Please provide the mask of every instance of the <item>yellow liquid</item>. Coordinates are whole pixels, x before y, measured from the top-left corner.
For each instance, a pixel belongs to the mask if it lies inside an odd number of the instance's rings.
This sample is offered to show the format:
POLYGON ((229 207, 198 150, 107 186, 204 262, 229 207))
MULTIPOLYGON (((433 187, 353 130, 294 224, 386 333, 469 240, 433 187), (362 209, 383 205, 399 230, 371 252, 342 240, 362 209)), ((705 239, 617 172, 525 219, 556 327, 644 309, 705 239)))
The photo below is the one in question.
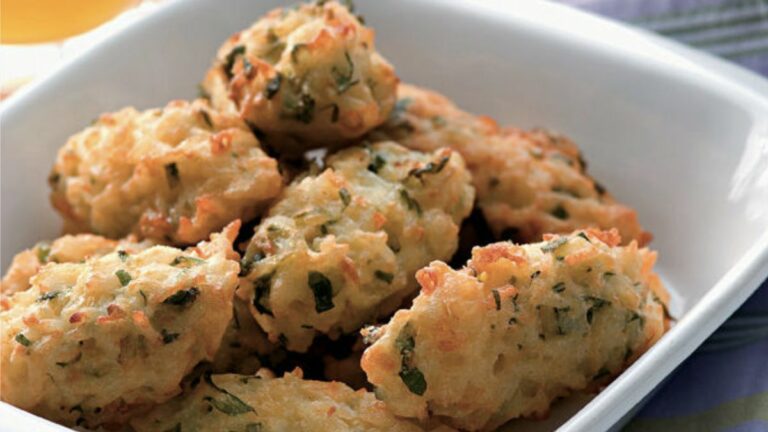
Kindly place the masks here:
POLYGON ((0 42, 6 44, 14 44, 48 42, 56 41, 85 32, 112 18, 135 3, 139 0, 0 0, 0 42))

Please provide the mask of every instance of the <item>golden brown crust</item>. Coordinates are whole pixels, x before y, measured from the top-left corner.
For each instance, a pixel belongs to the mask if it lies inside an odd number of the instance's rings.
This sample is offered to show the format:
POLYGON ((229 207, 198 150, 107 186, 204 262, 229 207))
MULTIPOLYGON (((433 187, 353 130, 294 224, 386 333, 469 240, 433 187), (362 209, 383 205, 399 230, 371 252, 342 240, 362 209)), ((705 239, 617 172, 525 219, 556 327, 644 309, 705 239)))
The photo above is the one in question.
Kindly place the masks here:
POLYGON ((374 48, 374 32, 365 26, 345 7, 334 1, 302 4, 295 8, 275 9, 248 28, 230 37, 219 50, 216 62, 206 75, 203 85, 215 108, 236 113, 268 138, 269 144, 284 154, 300 154, 309 148, 320 146, 338 146, 360 136, 384 122, 394 104, 397 79, 393 69, 374 48))
POLYGON ((138 243, 134 238, 128 238, 118 241, 91 234, 81 234, 77 235, 66 235, 57 239, 50 243, 41 241, 32 248, 21 252, 15 256, 0 284, 0 293, 8 295, 30 288, 30 279, 46 264, 50 262, 57 263, 65 263, 69 262, 76 263, 92 257, 101 256, 118 250, 122 250, 129 253, 135 253, 150 246, 149 242, 138 243))
POLYGON ((101 116, 92 126, 71 137, 60 151, 49 181, 52 187, 51 202, 65 219, 65 228, 70 232, 92 232, 117 239, 131 233, 160 242, 176 244, 194 244, 233 220, 253 218, 282 189, 282 180, 275 160, 265 155, 256 139, 236 115, 216 113, 202 99, 194 102, 173 101, 164 108, 139 112, 132 108, 101 116))
POLYGON ((4 401, 63 424, 94 428, 99 425, 121 424, 131 415, 169 399, 179 392, 181 379, 199 362, 213 359, 232 312, 232 299, 237 283, 238 257, 231 247, 239 226, 238 222, 227 227, 222 234, 214 234, 210 240, 186 251, 164 246, 156 246, 134 253, 115 252, 76 263, 48 263, 31 280, 31 287, 6 299, 0 318, 0 395, 4 401))
POLYGON ((554 400, 571 392, 596 388, 617 374, 652 346, 665 333, 664 288, 652 270, 655 253, 638 247, 635 242, 619 248, 617 233, 586 230, 566 236, 548 236, 546 242, 519 246, 508 243, 498 243, 474 249, 472 258, 465 269, 456 271, 437 261, 416 274, 422 290, 410 309, 398 311, 387 325, 367 336, 376 341, 363 354, 362 366, 378 395, 396 415, 426 419, 428 413, 455 427, 470 430, 490 430, 513 418, 544 416, 554 400))
POLYGON ((401 84, 398 88, 399 100, 392 115, 386 124, 370 135, 375 138, 387 137, 396 140, 405 146, 423 151, 430 151, 438 147, 448 146, 462 154, 472 174, 478 197, 478 203, 489 225, 497 237, 524 242, 540 241, 544 233, 567 233, 583 228, 618 229, 625 243, 635 239, 641 246, 650 241, 652 235, 642 230, 634 210, 618 203, 586 173, 586 166, 575 144, 563 136, 541 130, 526 131, 514 128, 502 129, 490 118, 470 114, 462 111, 446 98, 434 92, 413 86, 401 84))
POLYGON ((133 421, 132 425, 137 432, 174 430, 189 431, 217 431, 221 430, 254 431, 339 431, 404 431, 416 432, 422 429, 406 420, 398 419, 386 410, 383 403, 376 400, 373 394, 362 390, 355 391, 341 383, 303 380, 299 371, 280 378, 273 378, 266 374, 259 376, 237 375, 215 375, 207 377, 184 395, 133 421))
POLYGON ((273 342, 282 342, 292 351, 304 352, 318 332, 334 338, 343 333, 355 332, 363 324, 393 311, 416 286, 412 274, 434 259, 449 259, 456 249, 459 223, 470 211, 474 195, 469 176, 459 155, 445 148, 429 154, 411 151, 392 142, 382 142, 366 148, 358 147, 345 150, 329 158, 326 170, 318 175, 307 175, 292 183, 257 228, 244 259, 247 273, 237 295, 248 303, 254 316, 273 342))

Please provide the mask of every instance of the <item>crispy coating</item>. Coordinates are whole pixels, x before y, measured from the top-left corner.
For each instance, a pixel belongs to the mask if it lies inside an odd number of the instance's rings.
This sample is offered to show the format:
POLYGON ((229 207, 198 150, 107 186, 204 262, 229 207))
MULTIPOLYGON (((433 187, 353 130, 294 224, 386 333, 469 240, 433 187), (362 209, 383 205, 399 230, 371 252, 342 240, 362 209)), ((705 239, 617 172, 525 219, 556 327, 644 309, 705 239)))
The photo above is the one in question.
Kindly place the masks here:
POLYGON ((181 379, 199 362, 213 358, 232 313, 232 303, 239 267, 232 243, 240 225, 236 222, 227 227, 222 234, 213 234, 211 241, 185 251, 165 246, 157 246, 132 254, 115 252, 80 263, 48 263, 31 280, 31 288, 17 293, 4 301, 0 313, 0 392, 3 401, 63 424, 91 427, 124 423, 130 415, 172 398, 179 392, 181 379))
POLYGON ((16 292, 23 291, 30 287, 30 279, 46 264, 50 262, 56 263, 79 262, 89 258, 103 255, 120 250, 130 253, 136 253, 150 246, 149 242, 137 242, 133 237, 117 241, 90 234, 80 234, 78 235, 66 235, 51 242, 40 242, 32 248, 21 252, 15 256, 0 284, 0 294, 10 295, 16 292))
POLYGON ((272 379, 267 373, 254 376, 232 374, 207 376, 186 394, 154 410, 146 416, 133 420, 131 424, 137 432, 164 431, 223 431, 227 430, 251 432, 260 431, 421 431, 419 427, 406 420, 397 418, 386 410, 383 403, 376 400, 373 394, 362 390, 355 391, 340 382, 326 382, 303 380, 299 372, 272 379))
POLYGON ((276 161, 266 155, 244 123, 236 115, 216 113, 202 99, 194 102, 173 101, 164 108, 140 112, 130 108, 102 116, 91 126, 71 137, 59 153, 49 181, 52 187, 51 202, 65 219, 65 229, 70 232, 91 232, 118 239, 131 233, 160 242, 176 244, 194 244, 233 220, 251 218, 281 191, 282 183, 276 161))
POLYGON ((363 353, 362 366, 378 395, 396 415, 423 418, 430 414, 455 427, 468 430, 490 430, 513 418, 544 416, 554 400, 573 391, 595 389, 620 372, 654 344, 666 330, 665 305, 668 297, 659 279, 651 270, 657 255, 633 242, 624 247, 617 246, 620 240, 615 230, 608 232, 589 229, 566 236, 549 235, 546 242, 519 246, 506 242, 475 248, 472 258, 464 269, 457 271, 437 261, 416 274, 422 290, 410 309, 398 311, 385 327, 366 331, 366 337, 377 341, 363 353))
POLYGON ((410 85, 400 85, 398 89, 400 98, 388 122, 380 129, 372 133, 372 137, 393 139, 410 148, 425 151, 447 146, 461 153, 472 173, 480 207, 496 237, 523 242, 537 242, 546 233, 568 233, 581 228, 618 229, 626 244, 635 239, 642 246, 651 240, 651 235, 642 229, 633 210, 617 202, 586 173, 586 165, 576 145, 563 136, 541 130, 526 131, 514 128, 501 129, 490 117, 476 116, 463 111, 442 95, 410 85))
POLYGON ((202 84, 215 108, 238 113, 254 128, 267 136, 269 144, 282 153, 295 154, 316 146, 337 146, 361 136, 386 120, 395 102, 397 78, 392 67, 374 48, 374 31, 366 27, 345 7, 334 1, 302 4, 295 8, 275 9, 248 28, 230 37, 219 50, 216 60, 202 84))
POLYGON ((249 303, 251 312, 273 342, 280 342, 293 351, 305 352, 317 332, 336 338, 341 334, 356 331, 362 324, 393 311, 417 286, 413 276, 417 270, 435 259, 449 259, 456 250, 459 224, 470 212, 474 195, 469 175, 459 154, 443 148, 429 154, 411 151, 391 142, 382 142, 366 148, 358 147, 345 150, 329 158, 327 169, 318 175, 309 175, 294 182, 259 225, 248 247, 243 263, 246 275, 237 295, 249 303))

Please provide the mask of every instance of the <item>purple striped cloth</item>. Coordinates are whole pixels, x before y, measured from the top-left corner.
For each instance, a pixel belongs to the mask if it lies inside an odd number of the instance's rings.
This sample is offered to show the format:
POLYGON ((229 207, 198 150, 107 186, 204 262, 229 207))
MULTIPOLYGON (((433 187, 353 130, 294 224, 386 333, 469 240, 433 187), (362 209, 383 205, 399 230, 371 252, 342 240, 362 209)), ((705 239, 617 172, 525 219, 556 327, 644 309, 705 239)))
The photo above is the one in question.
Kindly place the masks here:
MULTIPOLYGON (((624 430, 634 432, 674 431, 684 432, 695 431, 768 432, 768 281, 766 281, 750 299, 688 359, 684 362, 627 426, 624 430)), ((564 3, 625 22, 660 34, 727 59, 768 77, 768 0, 559 0, 564 3)))

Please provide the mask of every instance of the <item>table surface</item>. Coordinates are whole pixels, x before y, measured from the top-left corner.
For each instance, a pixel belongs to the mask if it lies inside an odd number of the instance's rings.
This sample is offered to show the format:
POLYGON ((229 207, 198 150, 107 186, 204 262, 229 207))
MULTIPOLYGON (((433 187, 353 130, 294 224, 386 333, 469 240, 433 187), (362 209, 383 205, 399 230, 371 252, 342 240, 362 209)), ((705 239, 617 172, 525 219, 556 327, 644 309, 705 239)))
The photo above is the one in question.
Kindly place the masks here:
MULTIPOLYGON (((661 431, 718 431, 747 432, 768 431, 768 281, 766 281, 737 312, 688 359, 680 366, 637 415, 623 430, 632 432, 661 431)), ((768 0, 558 0, 564 3, 643 28, 722 57, 768 77, 768 0)))

